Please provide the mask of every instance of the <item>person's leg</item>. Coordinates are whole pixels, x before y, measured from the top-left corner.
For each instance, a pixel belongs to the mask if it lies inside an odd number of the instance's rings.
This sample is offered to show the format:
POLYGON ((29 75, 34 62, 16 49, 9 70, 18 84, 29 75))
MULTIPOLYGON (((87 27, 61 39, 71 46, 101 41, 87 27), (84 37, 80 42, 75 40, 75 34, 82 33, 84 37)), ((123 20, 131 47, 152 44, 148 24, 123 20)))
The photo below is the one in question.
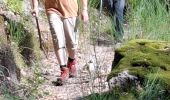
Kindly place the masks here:
POLYGON ((69 58, 70 58, 74 59, 75 57, 77 47, 78 43, 78 35, 79 35, 77 31, 76 33, 74 28, 75 28, 76 21, 76 17, 72 17, 74 18, 68 18, 64 20, 64 28, 66 40, 66 44, 68 52, 68 54, 69 58))
MULTIPOLYGON (((63 25, 63 21, 60 17, 59 15, 55 14, 50 14, 48 17, 50 28, 53 42, 55 53, 59 64, 61 69, 61 78, 60 80, 62 81, 67 79, 69 74, 67 66, 66 67, 67 62, 66 49, 65 38, 63 25)), ((63 85, 61 84, 63 83, 59 84, 59 85, 63 85)))
POLYGON ((50 14, 48 17, 49 20, 51 33, 54 47, 56 56, 58 61, 59 65, 66 65, 66 52, 65 48, 66 50, 65 42, 65 38, 63 24, 62 19, 56 14, 50 14))
POLYGON ((75 28, 76 24, 75 26, 77 19, 76 21, 76 17, 73 17, 71 18, 64 19, 64 28, 66 40, 66 44, 68 52, 68 66, 70 70, 70 75, 73 76, 74 76, 76 70, 75 65, 75 61, 76 51, 78 43, 78 32, 74 30, 78 30, 76 29, 75 28))
POLYGON ((114 5, 115 14, 116 20, 115 30, 116 30, 117 34, 116 38, 119 40, 120 38, 120 40, 123 39, 123 33, 124 35, 123 29, 123 25, 122 27, 123 23, 123 19, 124 21, 123 17, 123 13, 125 5, 125 0, 115 0, 114 5))

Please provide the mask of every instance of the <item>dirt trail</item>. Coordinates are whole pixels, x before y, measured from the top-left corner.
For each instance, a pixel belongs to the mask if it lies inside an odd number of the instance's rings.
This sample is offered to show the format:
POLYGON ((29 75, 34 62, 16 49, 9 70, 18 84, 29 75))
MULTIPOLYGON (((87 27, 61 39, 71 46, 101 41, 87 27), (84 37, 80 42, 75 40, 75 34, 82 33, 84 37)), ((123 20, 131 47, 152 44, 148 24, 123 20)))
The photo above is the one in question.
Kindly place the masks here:
MULTIPOLYGON (((98 53, 100 57, 98 58, 100 63, 101 68, 100 69, 100 74, 97 78, 97 75, 93 75, 96 77, 94 77, 89 73, 88 68, 86 65, 86 61, 87 62, 90 60, 88 56, 92 54, 86 54, 79 49, 78 51, 77 62, 77 74, 76 78, 70 78, 66 84, 67 85, 59 86, 55 86, 51 83, 60 75, 59 68, 59 64, 58 66, 57 61, 54 52, 50 52, 49 55, 49 59, 43 59, 42 61, 44 69, 42 70, 45 72, 43 76, 46 78, 46 81, 41 85, 39 89, 41 90, 42 89, 44 93, 49 94, 47 95, 43 95, 43 97, 39 99, 42 100, 75 100, 79 99, 83 96, 85 96, 92 93, 93 92, 101 92, 106 91, 108 90, 108 86, 106 80, 106 76, 110 71, 110 67, 114 56, 113 51, 111 47, 99 47, 98 45, 97 49, 97 53, 98 53), (92 76, 93 79, 89 78, 92 76)), ((89 46, 90 48, 88 49, 92 49, 94 47, 90 45, 89 46)))
MULTIPOLYGON (((60 71, 59 67, 53 48, 50 51, 48 55, 50 57, 47 59, 42 59, 42 63, 43 67, 42 66, 43 72, 43 77, 45 77, 45 82, 39 87, 39 91, 42 91, 43 94, 39 100, 78 100, 82 98, 82 97, 90 94, 94 92, 103 92, 108 90, 108 86, 106 81, 106 77, 108 73, 109 73, 111 69, 111 65, 114 57, 114 52, 113 45, 105 45, 105 41, 102 42, 100 39, 100 43, 103 45, 97 46, 95 46, 90 43, 90 38, 86 32, 84 37, 81 33, 79 40, 79 44, 76 57, 77 61, 77 73, 76 78, 69 78, 68 82, 65 85, 61 86, 54 86, 52 83, 56 78, 60 76, 60 71), (94 68, 88 67, 89 64, 94 64, 94 68), (88 63, 90 62, 88 61, 92 62, 94 63, 88 63), (96 61, 97 58, 97 63, 96 61)), ((48 34, 48 41, 50 41, 51 37, 48 26, 48 23, 47 23, 42 20, 41 22, 40 20, 40 27, 42 32, 46 34, 48 34)))

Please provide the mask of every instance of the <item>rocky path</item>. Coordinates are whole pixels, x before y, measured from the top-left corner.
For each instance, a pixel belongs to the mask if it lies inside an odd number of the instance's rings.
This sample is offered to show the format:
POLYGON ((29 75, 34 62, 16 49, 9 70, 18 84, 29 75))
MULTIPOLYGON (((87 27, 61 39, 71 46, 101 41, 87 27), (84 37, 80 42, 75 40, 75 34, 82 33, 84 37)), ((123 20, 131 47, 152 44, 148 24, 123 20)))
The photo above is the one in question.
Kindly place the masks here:
POLYGON ((49 59, 44 59, 42 60, 43 66, 43 70, 44 74, 43 75, 45 78, 46 79, 44 83, 40 86, 39 90, 42 90, 44 94, 39 100, 78 100, 82 98, 82 97, 90 94, 94 92, 103 92, 108 90, 108 86, 106 80, 106 75, 110 72, 111 66, 112 61, 114 56, 113 48, 111 47, 100 46, 96 46, 96 52, 94 52, 94 46, 92 45, 86 45, 86 47, 82 47, 82 45, 81 45, 78 50, 77 59, 77 74, 76 78, 70 78, 66 84, 67 85, 59 86, 55 86, 52 84, 52 80, 53 81, 60 75, 59 66, 56 59, 55 55, 53 51, 49 52, 49 59), (96 57, 94 56, 97 56, 98 64, 95 64, 96 57), (90 65, 93 64, 94 68, 88 66, 92 66, 90 65), (98 73, 96 69, 100 70, 98 71, 98 73))
MULTIPOLYGON (((41 97, 40 95, 38 100, 77 100, 82 99, 82 97, 86 96, 92 93, 98 93, 106 91, 109 89, 106 80, 107 74, 110 73, 112 61, 113 61, 114 55, 113 45, 105 45, 105 40, 101 40, 99 41, 102 45, 98 46, 100 45, 95 46, 88 42, 90 40, 88 35, 84 36, 80 36, 79 47, 77 52, 78 52, 76 59, 77 59, 77 74, 76 78, 70 78, 66 84, 67 85, 59 86, 54 86, 52 83, 56 78, 60 76, 60 71, 58 63, 55 54, 53 50, 49 51, 49 55, 48 53, 49 58, 47 59, 45 58, 41 61, 43 73, 42 74, 45 79, 45 82, 39 86, 38 91, 42 92, 42 96, 41 97)), ((44 33, 49 35, 49 28, 46 26, 49 26, 47 22, 45 21, 43 16, 39 21, 40 26, 40 30, 44 33)))
MULTIPOLYGON (((55 54, 53 50, 52 45, 49 45, 51 49, 50 50, 48 54, 48 59, 42 59, 42 63, 43 77, 45 77, 45 82, 40 86, 38 90, 42 92, 42 96, 40 96, 39 100, 77 100, 82 99, 83 96, 86 96, 92 93, 96 92, 100 93, 108 90, 108 85, 106 81, 106 77, 109 72, 110 74, 111 66, 114 56, 114 51, 113 46, 112 44, 108 45, 108 41, 105 41, 105 38, 100 39, 98 43, 101 45, 92 45, 90 37, 87 33, 83 33, 85 34, 80 34, 79 39, 79 44, 76 58, 77 60, 77 74, 75 78, 69 78, 68 82, 65 85, 61 86, 53 86, 52 81, 56 80, 56 78, 60 76, 60 71, 58 63, 55 54)), ((48 34, 48 38, 49 37, 48 41, 50 41, 51 37, 49 34, 50 34, 48 26, 48 23, 40 19, 40 26, 42 33, 48 34)))

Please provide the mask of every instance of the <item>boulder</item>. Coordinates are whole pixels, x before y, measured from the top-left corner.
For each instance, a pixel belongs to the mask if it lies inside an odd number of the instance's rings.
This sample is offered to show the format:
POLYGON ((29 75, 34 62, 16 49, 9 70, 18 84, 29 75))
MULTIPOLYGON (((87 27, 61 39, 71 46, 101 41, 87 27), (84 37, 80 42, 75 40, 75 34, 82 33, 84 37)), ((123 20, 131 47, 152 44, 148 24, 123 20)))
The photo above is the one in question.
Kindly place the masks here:
MULTIPOLYGON (((122 77, 120 77, 121 73, 125 73, 127 75, 123 75, 123 80, 126 79, 125 83, 128 84, 127 80, 131 79, 140 81, 141 85, 143 83, 145 79, 155 80, 155 79, 160 81, 164 84, 163 87, 169 91, 170 89, 170 42, 160 41, 149 40, 141 39, 136 39, 138 40, 133 40, 127 43, 120 48, 116 49, 115 51, 115 55, 112 67, 112 71, 109 75, 108 78, 109 84, 110 82, 111 87, 115 87, 113 86, 116 80, 117 83, 123 84, 119 82, 123 82, 124 81, 120 81, 122 77)), ((122 84, 125 86, 127 85, 122 84)))

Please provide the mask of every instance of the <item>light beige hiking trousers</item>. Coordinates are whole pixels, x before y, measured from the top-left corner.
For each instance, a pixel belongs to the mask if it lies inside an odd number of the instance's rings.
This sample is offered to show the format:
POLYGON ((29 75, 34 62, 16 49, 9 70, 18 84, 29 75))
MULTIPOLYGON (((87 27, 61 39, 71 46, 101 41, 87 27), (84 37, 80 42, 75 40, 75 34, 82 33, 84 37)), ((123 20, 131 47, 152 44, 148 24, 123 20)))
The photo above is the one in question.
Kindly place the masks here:
POLYGON ((53 43, 56 56, 60 65, 66 65, 67 63, 68 57, 72 58, 73 59, 75 58, 75 54, 78 43, 78 32, 74 30, 77 30, 78 29, 75 29, 75 25, 77 20, 76 19, 77 17, 66 18, 64 19, 59 16, 60 15, 54 14, 49 14, 48 17, 50 27, 53 43), (68 51, 68 55, 67 53, 68 51))

